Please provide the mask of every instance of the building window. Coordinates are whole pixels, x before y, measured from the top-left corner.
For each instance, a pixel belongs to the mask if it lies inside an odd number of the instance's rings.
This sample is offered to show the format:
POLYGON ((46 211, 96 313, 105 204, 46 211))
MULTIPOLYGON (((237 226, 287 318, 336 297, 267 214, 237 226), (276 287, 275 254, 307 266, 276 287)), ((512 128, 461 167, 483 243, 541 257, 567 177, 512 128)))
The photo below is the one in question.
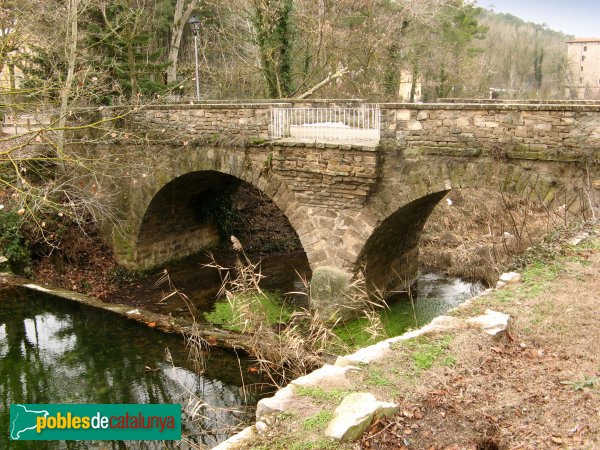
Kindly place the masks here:
POLYGON ((580 69, 582 72, 584 69, 582 65, 580 69))
POLYGON ((579 82, 580 85, 584 84, 583 83, 583 78, 580 77, 579 82))
POLYGON ((584 46, 583 49, 584 52, 587 51, 587 46, 584 46))
POLYGON ((584 57, 583 55, 581 60, 582 62, 585 61, 585 54, 584 57))

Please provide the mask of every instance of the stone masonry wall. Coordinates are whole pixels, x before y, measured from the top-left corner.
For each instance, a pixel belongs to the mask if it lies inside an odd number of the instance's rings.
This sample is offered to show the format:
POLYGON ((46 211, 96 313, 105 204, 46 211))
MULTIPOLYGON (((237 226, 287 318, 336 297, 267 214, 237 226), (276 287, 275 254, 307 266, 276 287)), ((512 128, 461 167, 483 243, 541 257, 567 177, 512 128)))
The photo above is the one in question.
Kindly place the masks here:
POLYGON ((178 137, 190 141, 216 142, 225 139, 241 142, 250 138, 257 139, 267 139, 269 135, 270 115, 270 107, 282 106, 274 104, 247 105, 243 104, 215 105, 190 105, 156 106, 143 109, 127 117, 127 127, 135 130, 147 132, 153 139, 172 139, 178 137))
POLYGON ((532 104, 497 104, 431 104, 413 105, 391 104, 382 105, 382 138, 386 144, 403 150, 405 154, 424 154, 473 157, 482 155, 499 156, 517 159, 559 161, 576 161, 587 159, 595 163, 600 163, 600 105, 532 104))
POLYGON ((272 146, 272 159, 268 161, 273 171, 286 180, 300 202, 310 205, 336 207, 343 204, 347 207, 360 207, 365 203, 371 189, 377 181, 378 158, 376 149, 372 147, 317 143, 313 144, 283 142, 272 146))

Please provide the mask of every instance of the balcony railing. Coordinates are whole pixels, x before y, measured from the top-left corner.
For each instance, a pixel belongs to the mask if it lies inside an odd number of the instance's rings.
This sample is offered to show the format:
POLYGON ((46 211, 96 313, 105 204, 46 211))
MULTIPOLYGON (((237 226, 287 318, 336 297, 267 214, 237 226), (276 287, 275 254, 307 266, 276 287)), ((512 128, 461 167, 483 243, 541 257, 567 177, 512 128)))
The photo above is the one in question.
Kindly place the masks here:
POLYGON ((271 120, 270 137, 274 139, 290 138, 294 140, 316 142, 378 142, 380 138, 380 108, 376 105, 367 105, 357 108, 271 108, 271 120))

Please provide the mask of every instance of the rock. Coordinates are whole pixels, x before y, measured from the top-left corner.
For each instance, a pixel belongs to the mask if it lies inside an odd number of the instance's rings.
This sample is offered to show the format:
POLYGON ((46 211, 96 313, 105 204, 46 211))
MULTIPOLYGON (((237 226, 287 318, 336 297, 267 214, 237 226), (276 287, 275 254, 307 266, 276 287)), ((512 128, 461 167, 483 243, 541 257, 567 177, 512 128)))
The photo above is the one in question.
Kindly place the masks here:
POLYGON ((409 120, 407 124, 407 129, 413 131, 418 131, 423 129, 423 127, 420 121, 416 120, 409 120))
POLYGON ((254 427, 252 426, 247 427, 239 433, 231 437, 225 441, 213 448, 213 450, 227 450, 235 448, 240 448, 239 445, 243 442, 250 439, 254 433, 254 427))
POLYGON ((263 421, 259 421, 255 423, 255 427, 258 433, 262 433, 266 431, 268 429, 268 425, 264 422, 263 421))
POLYGON ((571 239, 567 241, 568 244, 574 246, 578 245, 582 240, 586 239, 589 235, 589 233, 585 232, 583 233, 581 233, 571 239))
POLYGON ((498 281, 496 284, 495 288, 499 290, 502 289, 507 286, 507 283, 502 281, 498 281))
POLYGON ((345 386, 350 384, 349 380, 346 377, 347 372, 353 369, 351 366, 325 365, 304 376, 298 378, 292 381, 291 384, 301 386, 345 386))
POLYGON ((10 264, 7 258, 1 255, 0 256, 0 272, 9 272, 11 271, 10 266, 10 264))
POLYGON ((368 393, 356 393, 348 395, 335 410, 334 416, 324 433, 329 437, 343 441, 351 441, 357 439, 369 426, 374 418, 388 417, 396 413, 399 408, 396 404, 377 401, 373 395, 368 393))
POLYGON ((519 273, 513 272, 509 272, 507 273, 503 273, 498 280, 507 284, 515 284, 521 282, 522 277, 519 273))
POLYGON ((262 419, 274 414, 278 414, 287 411, 296 399, 293 389, 293 385, 289 385, 284 388, 279 390, 274 396, 260 400, 257 405, 256 416, 257 421, 261 421, 262 419))
POLYGON ((485 315, 472 318, 467 320, 467 324, 479 329, 491 335, 495 336, 507 330, 509 326, 510 317, 509 315, 491 310, 487 310, 485 315))
POLYGON ((429 118, 429 112, 427 111, 422 110, 418 112, 417 116, 417 120, 421 121, 429 118))
POLYGON ((461 319, 450 316, 440 316, 436 318, 429 324, 417 330, 405 333, 403 335, 393 338, 387 339, 385 342, 392 344, 397 342, 415 338, 421 336, 421 335, 432 334, 454 330, 460 328, 462 325, 461 319))
POLYGON ((339 357, 336 361, 335 366, 342 367, 351 366, 357 364, 368 364, 384 357, 386 353, 390 350, 389 342, 383 341, 374 345, 360 349, 352 354, 339 357))
POLYGON ((352 308, 348 291, 351 277, 347 272, 333 267, 326 266, 316 267, 313 273, 310 285, 310 290, 311 306, 326 323, 333 323, 339 320, 346 321, 355 318, 358 308, 352 308))
POLYGON ((406 109, 402 109, 404 110, 398 110, 396 113, 396 119, 400 121, 407 121, 411 119, 411 111, 406 109))

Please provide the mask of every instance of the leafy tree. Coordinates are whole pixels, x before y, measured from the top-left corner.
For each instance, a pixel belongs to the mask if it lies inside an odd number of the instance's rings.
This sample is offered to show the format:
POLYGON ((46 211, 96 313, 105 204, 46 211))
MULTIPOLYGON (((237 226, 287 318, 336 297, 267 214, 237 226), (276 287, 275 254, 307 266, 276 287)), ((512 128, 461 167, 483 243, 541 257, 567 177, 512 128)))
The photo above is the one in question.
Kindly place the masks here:
POLYGON ((253 0, 251 20, 254 27, 256 44, 259 52, 261 67, 266 84, 266 92, 269 97, 274 98, 288 97, 293 92, 292 81, 292 59, 294 40, 293 7, 293 0, 253 0))

